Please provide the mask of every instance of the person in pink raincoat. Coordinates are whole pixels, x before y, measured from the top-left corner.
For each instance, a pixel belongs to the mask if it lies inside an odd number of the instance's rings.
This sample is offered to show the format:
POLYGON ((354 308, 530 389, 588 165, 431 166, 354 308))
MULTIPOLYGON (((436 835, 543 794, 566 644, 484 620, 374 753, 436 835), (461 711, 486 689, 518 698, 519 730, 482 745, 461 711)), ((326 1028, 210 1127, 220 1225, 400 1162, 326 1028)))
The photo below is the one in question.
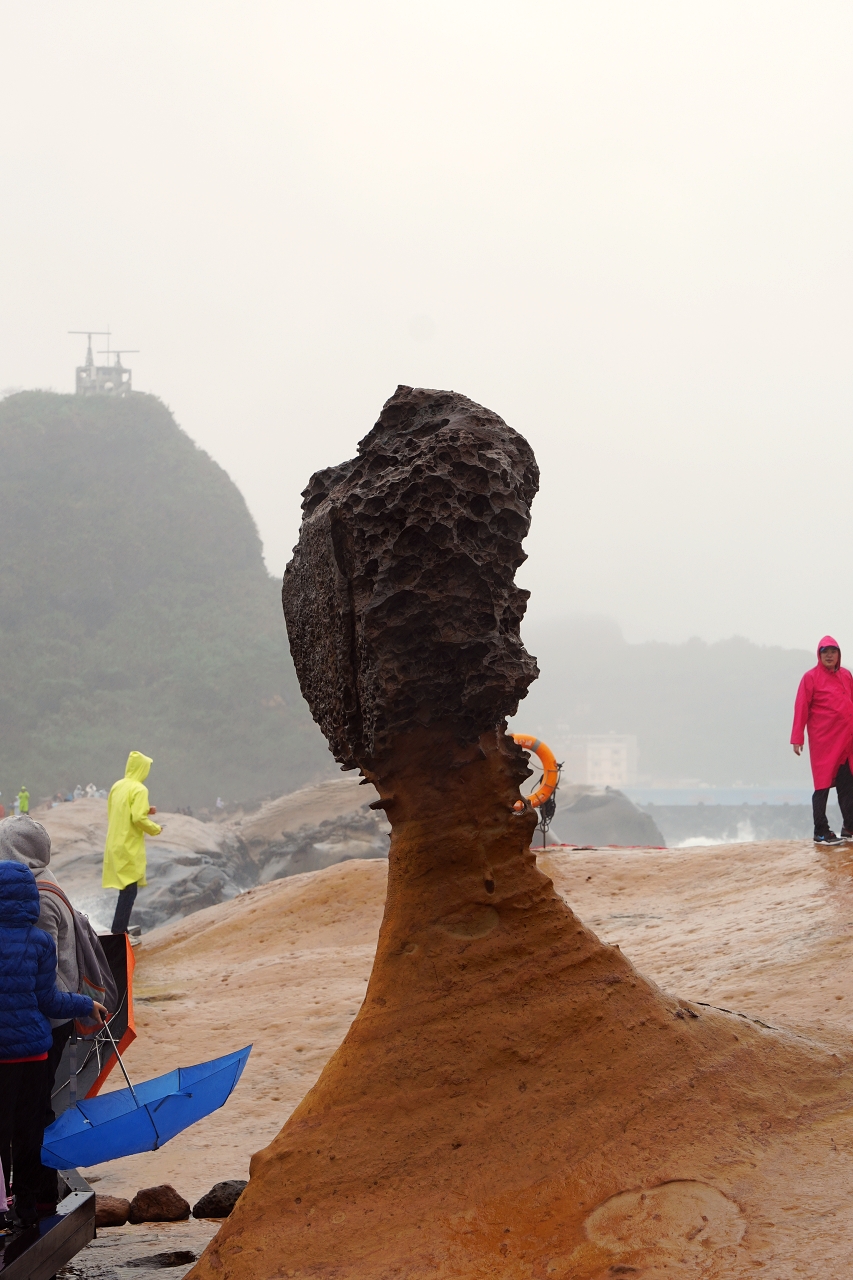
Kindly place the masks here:
POLYGON ((843 840, 853 840, 853 774, 850 767, 853 754, 853 674, 841 666, 841 651, 837 642, 832 636, 823 636, 818 647, 818 663, 803 676, 797 692, 791 740, 795 754, 800 755, 804 745, 804 730, 808 730, 809 752, 815 790, 813 795, 814 843, 838 844, 843 840), (840 840, 830 829, 826 813, 828 794, 833 785, 837 792, 843 823, 840 840))

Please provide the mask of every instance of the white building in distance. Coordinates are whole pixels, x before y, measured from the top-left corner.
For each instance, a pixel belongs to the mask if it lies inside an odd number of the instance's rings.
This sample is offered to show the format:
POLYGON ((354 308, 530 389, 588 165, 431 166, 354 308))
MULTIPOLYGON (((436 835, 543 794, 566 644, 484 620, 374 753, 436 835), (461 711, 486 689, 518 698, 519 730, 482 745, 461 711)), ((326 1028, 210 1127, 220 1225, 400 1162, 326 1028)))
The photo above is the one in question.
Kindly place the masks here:
POLYGON ((563 763, 563 780, 568 783, 617 788, 636 784, 638 751, 636 736, 612 733, 597 735, 584 735, 570 734, 565 726, 560 726, 556 755, 563 763))

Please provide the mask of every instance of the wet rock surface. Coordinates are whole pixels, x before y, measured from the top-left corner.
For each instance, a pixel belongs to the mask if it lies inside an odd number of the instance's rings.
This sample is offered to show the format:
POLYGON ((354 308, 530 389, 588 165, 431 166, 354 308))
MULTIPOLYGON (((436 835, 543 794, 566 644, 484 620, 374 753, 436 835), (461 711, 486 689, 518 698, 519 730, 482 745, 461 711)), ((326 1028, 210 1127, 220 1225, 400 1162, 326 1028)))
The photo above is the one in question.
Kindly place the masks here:
MULTIPOLYGON (((190 816, 165 813, 157 816, 165 824, 163 836, 147 840, 147 886, 139 891, 132 918, 144 930, 238 896, 243 889, 257 882, 257 869, 238 834, 228 825, 202 822, 190 816)), ((116 891, 101 888, 103 852, 107 828, 107 802, 101 799, 83 799, 53 808, 39 808, 32 813, 49 831, 52 849, 50 867, 76 907, 87 914, 97 929, 104 931, 110 928, 116 900, 116 891)))
POLYGON ((196 1261, 197 1255, 191 1250, 171 1250, 166 1252, 129 1259, 124 1265, 129 1268, 143 1270, 173 1269, 179 1267, 186 1267, 196 1261))
POLYGON ((266 883, 272 880, 319 869, 356 858, 388 858, 390 826, 380 813, 372 812, 365 805, 363 809, 353 814, 322 821, 316 826, 305 826, 268 843, 254 853, 259 866, 258 883, 266 883))
POLYGON ((216 1222, 191 1219, 187 1222, 159 1223, 153 1228, 150 1224, 99 1229, 97 1238, 90 1243, 57 1273, 59 1280, 115 1280, 123 1275, 138 1280, 156 1277, 182 1280, 217 1229, 216 1222))
POLYGON ((130 1203, 128 1221, 134 1224, 147 1222, 168 1221, 179 1221, 188 1218, 190 1214, 190 1205, 169 1183, 140 1190, 130 1203))
POLYGON ((195 1218, 223 1218, 228 1216, 232 1211, 247 1184, 246 1180, 233 1179, 218 1182, 193 1206, 192 1213, 195 1218))
POLYGON ((520 546, 529 529, 531 504, 538 487, 538 469, 529 444, 496 414, 457 393, 401 386, 386 403, 374 428, 360 441, 356 458, 313 475, 305 491, 299 542, 284 577, 283 602, 292 653, 302 691, 336 758, 348 769, 382 759, 402 731, 443 723, 469 741, 513 712, 538 671, 521 643, 519 629, 529 593, 514 585, 515 572, 527 557, 520 546))
POLYGON ((235 897, 255 882, 253 864, 240 840, 229 831, 216 832, 215 848, 175 851, 167 840, 162 846, 152 839, 148 844, 148 886, 140 892, 133 914, 133 922, 148 930, 169 919, 184 916, 235 897))

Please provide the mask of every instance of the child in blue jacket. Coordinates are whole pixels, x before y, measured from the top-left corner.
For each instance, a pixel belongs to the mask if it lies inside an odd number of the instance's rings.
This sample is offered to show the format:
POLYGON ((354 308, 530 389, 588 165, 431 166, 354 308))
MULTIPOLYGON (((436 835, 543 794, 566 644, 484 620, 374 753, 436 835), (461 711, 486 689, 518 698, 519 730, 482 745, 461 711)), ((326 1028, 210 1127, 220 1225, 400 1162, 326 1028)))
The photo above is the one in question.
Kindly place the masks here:
POLYGON ((93 1013, 103 1021, 107 1011, 88 996, 60 991, 56 985, 56 950, 51 936, 36 927, 40 909, 38 889, 31 871, 21 863, 0 860, 0 1154, 6 1185, 15 1195, 15 1208, 22 1226, 37 1225, 36 1199, 41 1173, 40 1152, 43 1139, 44 1103, 48 1051, 53 1041, 49 1018, 93 1018, 93 1013))

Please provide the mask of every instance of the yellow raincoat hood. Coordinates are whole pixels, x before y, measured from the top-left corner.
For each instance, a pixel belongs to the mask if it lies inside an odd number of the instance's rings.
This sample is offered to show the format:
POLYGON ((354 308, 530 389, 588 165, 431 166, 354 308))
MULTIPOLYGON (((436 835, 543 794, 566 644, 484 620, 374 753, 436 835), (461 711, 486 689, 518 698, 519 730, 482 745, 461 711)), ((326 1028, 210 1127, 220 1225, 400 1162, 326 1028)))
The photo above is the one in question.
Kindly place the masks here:
POLYGON ((148 790, 144 784, 153 763, 152 759, 137 751, 130 751, 126 765, 125 776, 113 785, 108 796, 108 828, 105 848, 102 883, 103 887, 122 889, 133 883, 146 886, 146 862, 145 835, 158 836, 162 829, 149 815, 150 804, 148 790))
POLYGON ((137 751, 133 750, 129 754, 127 761, 125 772, 125 778, 133 780, 137 782, 144 782, 148 775, 153 762, 152 759, 137 751))

